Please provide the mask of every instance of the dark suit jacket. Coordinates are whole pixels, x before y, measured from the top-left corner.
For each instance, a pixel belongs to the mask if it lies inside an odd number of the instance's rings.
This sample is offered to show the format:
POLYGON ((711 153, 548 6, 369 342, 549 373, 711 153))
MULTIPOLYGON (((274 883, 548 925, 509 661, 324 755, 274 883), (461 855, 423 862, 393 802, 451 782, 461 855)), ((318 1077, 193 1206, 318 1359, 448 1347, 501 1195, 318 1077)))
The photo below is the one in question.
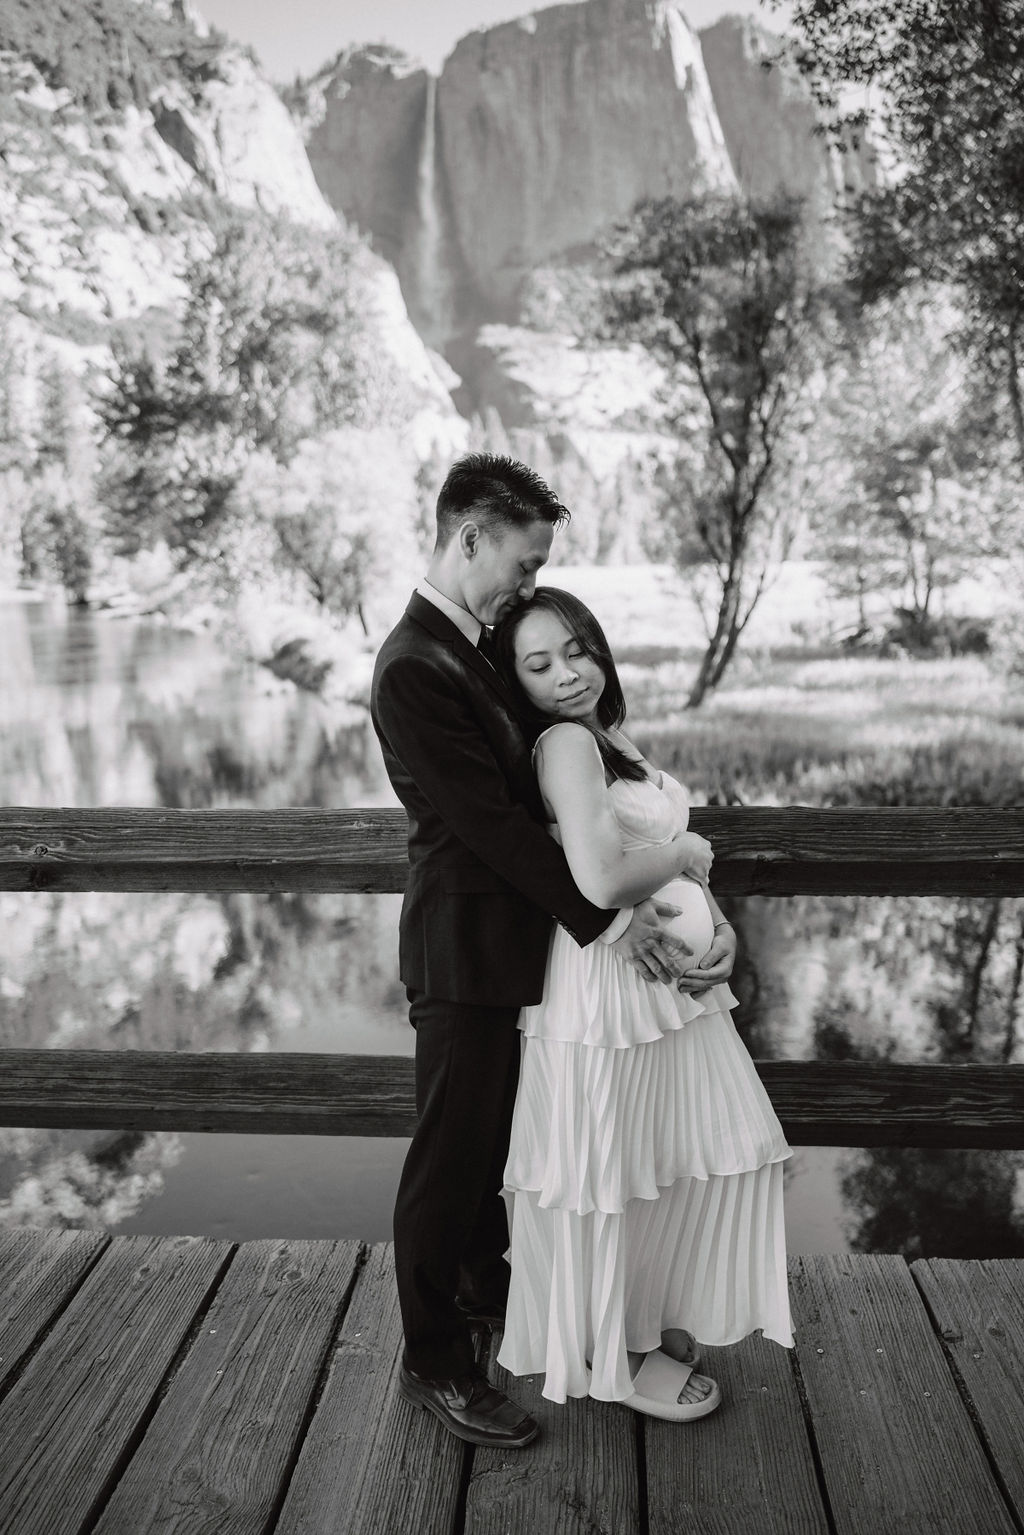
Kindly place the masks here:
POLYGON ((540 1001, 552 921, 557 918, 580 944, 590 943, 606 928, 615 913, 592 906, 575 887, 561 849, 543 828, 543 811, 529 753, 516 717, 513 699, 494 669, 439 609, 415 592, 405 614, 385 641, 376 660, 370 708, 391 781, 409 816, 409 876, 400 923, 400 974, 404 983, 439 999, 493 1006, 521 1006, 540 1001))

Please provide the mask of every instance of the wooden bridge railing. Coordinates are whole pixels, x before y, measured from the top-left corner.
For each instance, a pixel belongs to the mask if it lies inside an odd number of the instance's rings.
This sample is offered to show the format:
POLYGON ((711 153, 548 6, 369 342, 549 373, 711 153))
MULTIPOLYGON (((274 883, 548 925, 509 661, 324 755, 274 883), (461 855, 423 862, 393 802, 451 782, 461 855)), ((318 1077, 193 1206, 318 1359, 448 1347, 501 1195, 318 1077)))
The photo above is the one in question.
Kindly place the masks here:
MULTIPOLYGON (((406 869, 404 812, 392 810, 134 810, 117 808, 80 810, 0 809, 0 889, 24 891, 401 891, 406 869)), ((8 1050, 0 1051, 0 1125, 377 1136, 407 1136, 415 1121, 412 1064, 407 1058, 332 1055, 8 1050)), ((719 895, 902 894, 1024 895, 1024 809, 833 809, 695 808, 691 824, 715 845, 714 887, 719 895)), ((757 1065, 792 1145, 1024 1148, 1024 1065, 765 1062, 757 1065)))

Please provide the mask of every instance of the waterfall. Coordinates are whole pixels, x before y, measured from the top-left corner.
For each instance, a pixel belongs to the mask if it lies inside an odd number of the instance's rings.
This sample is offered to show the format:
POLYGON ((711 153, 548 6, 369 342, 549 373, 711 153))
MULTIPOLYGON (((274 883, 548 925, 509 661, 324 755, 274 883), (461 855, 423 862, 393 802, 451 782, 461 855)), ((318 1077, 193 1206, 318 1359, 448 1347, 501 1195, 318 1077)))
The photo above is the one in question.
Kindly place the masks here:
POLYGON ((418 222, 415 270, 417 307, 420 311, 419 328, 435 334, 442 324, 444 299, 442 231, 437 189, 437 160, 436 137, 437 103, 437 77, 428 73, 425 96, 425 116, 417 178, 417 200, 418 222))

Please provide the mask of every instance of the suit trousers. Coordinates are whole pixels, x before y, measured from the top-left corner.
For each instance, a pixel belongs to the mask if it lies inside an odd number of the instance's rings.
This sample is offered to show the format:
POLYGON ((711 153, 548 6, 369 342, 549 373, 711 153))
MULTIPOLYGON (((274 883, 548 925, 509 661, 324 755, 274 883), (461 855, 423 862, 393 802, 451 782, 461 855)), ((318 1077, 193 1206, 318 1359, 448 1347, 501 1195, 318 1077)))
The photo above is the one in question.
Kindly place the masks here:
POLYGON ((416 1030, 415 1073, 418 1122, 401 1174, 394 1215, 396 1279, 405 1337, 405 1363, 417 1374, 439 1379, 462 1375, 474 1365, 474 1350, 469 1325, 454 1300, 504 1302, 508 1287, 508 1227, 502 1190, 520 1062, 519 1008, 485 1007, 435 999, 409 989, 409 1017, 416 1030))

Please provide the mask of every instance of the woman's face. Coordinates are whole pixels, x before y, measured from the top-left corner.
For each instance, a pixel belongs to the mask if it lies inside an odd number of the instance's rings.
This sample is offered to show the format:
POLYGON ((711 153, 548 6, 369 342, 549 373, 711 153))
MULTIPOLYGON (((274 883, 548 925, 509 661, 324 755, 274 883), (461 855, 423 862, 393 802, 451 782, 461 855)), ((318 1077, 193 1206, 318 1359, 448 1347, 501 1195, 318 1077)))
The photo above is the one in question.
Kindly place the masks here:
POLYGON ((550 611, 538 610, 526 616, 519 624, 515 633, 515 669, 518 680, 530 702, 542 713, 556 719, 596 721, 596 708, 605 686, 604 674, 599 664, 586 653, 579 641, 565 626, 561 619, 550 611))

